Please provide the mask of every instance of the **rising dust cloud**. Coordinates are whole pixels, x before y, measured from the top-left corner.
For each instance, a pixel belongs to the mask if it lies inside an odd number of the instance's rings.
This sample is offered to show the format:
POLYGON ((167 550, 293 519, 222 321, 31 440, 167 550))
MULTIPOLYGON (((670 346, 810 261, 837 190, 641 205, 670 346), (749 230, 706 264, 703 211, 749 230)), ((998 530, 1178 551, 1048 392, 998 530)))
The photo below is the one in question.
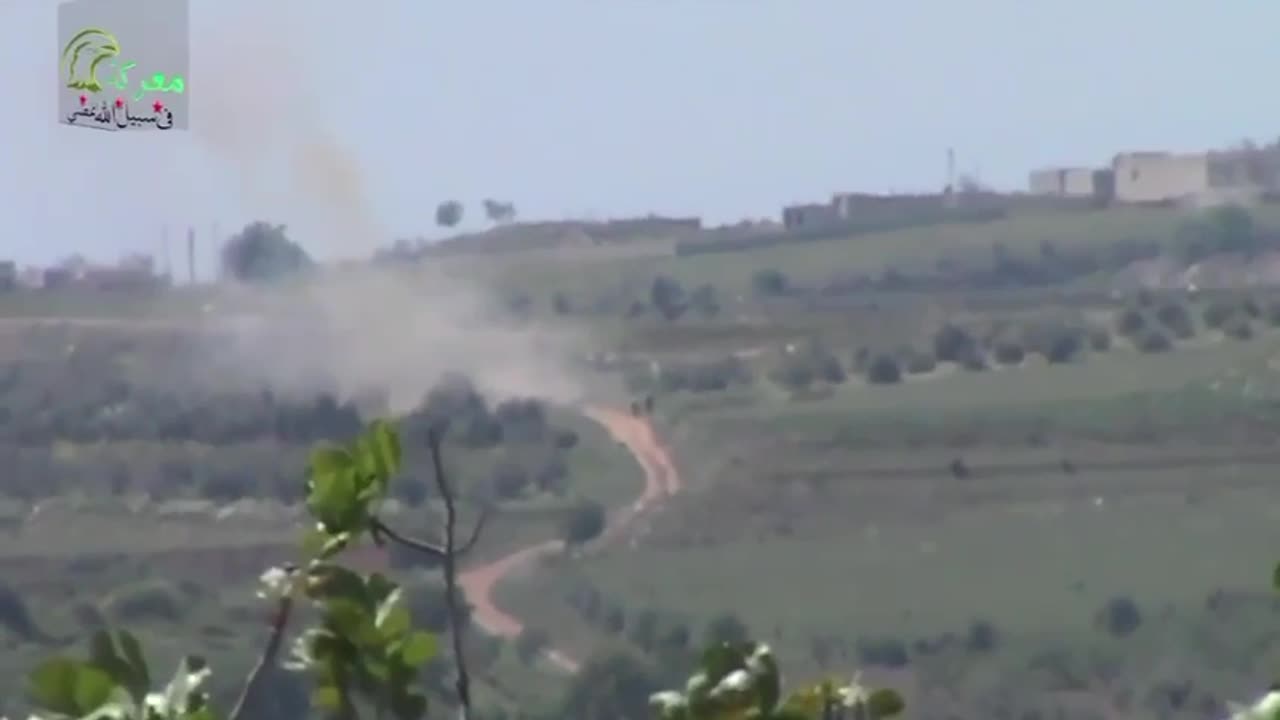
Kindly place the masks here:
MULTIPOLYGON (((306 392, 334 384, 347 397, 372 390, 385 392, 390 411, 402 412, 414 407, 445 372, 463 371, 492 397, 531 396, 568 404, 580 400, 583 391, 569 359, 588 347, 584 334, 570 328, 516 327, 493 313, 493 290, 432 267, 397 270, 364 267, 329 271, 306 285, 267 290, 236 288, 225 303, 215 303, 212 314, 220 314, 222 305, 254 308, 245 321, 222 327, 193 375, 238 383, 266 383, 275 390, 306 392)), ((318 258, 365 257, 391 239, 372 211, 362 171, 355 155, 325 127, 323 105, 302 83, 279 82, 278 78, 305 78, 324 71, 288 40, 298 35, 288 11, 262 8, 210 31, 192 35, 202 93, 192 98, 197 119, 190 132, 202 147, 233 170, 242 206, 255 217, 277 222, 283 207, 290 210, 289 236, 318 258), (276 108, 247 114, 243 108, 276 108)), ((431 203, 424 203, 423 225, 433 222, 431 203)))

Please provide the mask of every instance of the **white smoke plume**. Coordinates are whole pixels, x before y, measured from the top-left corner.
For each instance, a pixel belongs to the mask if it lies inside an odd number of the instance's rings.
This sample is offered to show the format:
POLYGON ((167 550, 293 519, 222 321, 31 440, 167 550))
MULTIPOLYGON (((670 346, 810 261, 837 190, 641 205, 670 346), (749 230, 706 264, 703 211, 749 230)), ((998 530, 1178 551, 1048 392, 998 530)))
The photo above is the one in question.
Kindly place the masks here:
MULTIPOLYGON (((413 272, 366 268, 327 272, 313 282, 267 291, 240 290, 234 299, 214 303, 214 316, 230 306, 250 305, 252 319, 209 347, 208 361, 223 370, 217 375, 302 390, 314 376, 332 378, 346 394, 375 389, 386 391, 392 410, 402 411, 414 406, 445 371, 464 371, 483 389, 497 395, 537 396, 560 402, 576 402, 582 393, 567 358, 586 347, 583 336, 569 331, 512 326, 491 313, 494 289, 428 268, 413 272)), ((325 106, 303 80, 324 74, 313 55, 289 44, 302 35, 294 23, 308 14, 284 1, 279 8, 253 4, 253 9, 203 29, 193 40, 200 89, 192 135, 214 158, 232 167, 243 209, 255 217, 275 222, 287 208, 289 236, 318 258, 365 256, 390 239, 370 206, 367 186, 357 157, 325 124, 325 106)), ((433 221, 431 210, 423 208, 423 226, 433 221)))

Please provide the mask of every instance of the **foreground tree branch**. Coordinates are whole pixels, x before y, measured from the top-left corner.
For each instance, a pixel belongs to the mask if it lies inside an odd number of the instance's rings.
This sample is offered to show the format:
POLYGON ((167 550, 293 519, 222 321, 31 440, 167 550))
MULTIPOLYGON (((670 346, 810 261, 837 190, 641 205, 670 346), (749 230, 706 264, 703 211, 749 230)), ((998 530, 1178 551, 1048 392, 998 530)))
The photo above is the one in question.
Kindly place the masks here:
MULTIPOLYGON (((470 681, 464 650, 462 617, 457 599, 458 593, 455 542, 457 514, 454 496, 444 471, 440 435, 433 430, 428 439, 436 484, 445 505, 446 514, 442 562, 445 581, 445 601, 449 613, 455 662, 457 674, 456 685, 461 720, 469 720, 471 716, 470 681)), ((487 513, 482 515, 466 547, 473 547, 487 513)))
POLYGON ((243 720, 250 701, 264 682, 270 670, 275 667, 277 657, 281 649, 293 608, 293 599, 291 595, 286 595, 279 600, 272 622, 270 635, 258 661, 247 678, 243 690, 228 716, 228 720, 243 720))

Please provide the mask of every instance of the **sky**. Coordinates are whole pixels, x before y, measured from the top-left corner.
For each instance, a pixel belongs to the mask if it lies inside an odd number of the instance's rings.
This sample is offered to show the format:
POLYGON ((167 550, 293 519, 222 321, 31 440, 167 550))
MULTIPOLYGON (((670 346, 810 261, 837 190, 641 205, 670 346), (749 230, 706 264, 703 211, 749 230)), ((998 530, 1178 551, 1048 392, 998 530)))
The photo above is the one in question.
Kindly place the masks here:
POLYGON ((214 227, 221 236, 256 218, 286 223, 295 239, 321 258, 359 257, 399 236, 439 237, 432 215, 437 202, 456 198, 468 206, 464 228, 481 227, 480 200, 489 197, 512 201, 523 218, 614 217, 642 214, 700 215, 709 223, 776 216, 785 203, 823 199, 836 191, 934 190, 945 182, 946 148, 955 148, 958 169, 999 188, 1022 189, 1029 169, 1043 166, 1104 164, 1120 149, 1194 150, 1280 135, 1280 95, 1269 86, 1280 63, 1280 3, 1251 0, 1079 0, 1047 4, 1022 0, 465 0, 191 0, 191 129, 184 133, 103 133, 56 124, 57 3, 52 0, 0 0, 0 48, 10 103, 0 117, 0 256, 44 264, 77 252, 107 262, 131 252, 159 252, 163 228, 197 227, 203 254, 212 257, 214 227))

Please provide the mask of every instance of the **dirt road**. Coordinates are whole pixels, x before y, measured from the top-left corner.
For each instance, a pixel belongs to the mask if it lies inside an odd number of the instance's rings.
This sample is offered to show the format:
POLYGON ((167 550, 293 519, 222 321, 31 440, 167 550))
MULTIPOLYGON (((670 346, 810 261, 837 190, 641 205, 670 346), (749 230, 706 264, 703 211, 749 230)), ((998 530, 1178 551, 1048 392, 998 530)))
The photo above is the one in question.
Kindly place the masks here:
MULTIPOLYGON (((645 482, 644 490, 640 497, 628 506, 613 513, 599 542, 608 542, 618 537, 638 517, 680 489, 680 481, 668 454, 659 441, 647 419, 635 417, 624 411, 595 407, 586 409, 585 414, 605 428, 614 439, 628 448, 643 470, 645 482)), ((519 619, 497 607, 492 596, 494 586, 511 573, 526 567, 540 557, 563 550, 563 541, 552 540, 523 548, 490 563, 468 569, 459 576, 459 583, 473 609, 473 619, 482 628, 491 633, 509 638, 518 636, 524 626, 519 619)), ((562 652, 550 649, 547 654, 549 661, 569 672, 577 672, 578 662, 562 652)))

